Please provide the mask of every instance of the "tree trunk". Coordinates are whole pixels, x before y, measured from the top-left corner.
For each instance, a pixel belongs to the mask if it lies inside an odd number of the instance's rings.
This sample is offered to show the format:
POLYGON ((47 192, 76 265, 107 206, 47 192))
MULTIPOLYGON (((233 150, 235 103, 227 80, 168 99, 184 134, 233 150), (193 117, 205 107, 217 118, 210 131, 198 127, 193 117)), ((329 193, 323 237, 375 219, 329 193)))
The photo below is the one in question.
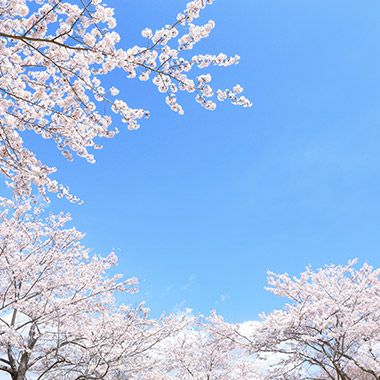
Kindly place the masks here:
POLYGON ((34 346, 37 341, 37 339, 35 336, 36 324, 33 323, 31 327, 29 332, 28 343, 28 350, 24 351, 21 357, 19 366, 18 368, 16 380, 25 380, 26 378, 26 374, 28 369, 28 365, 30 357, 30 353, 34 346))
POLYGON ((19 368, 18 368, 16 380, 25 380, 26 378, 26 374, 28 367, 27 367, 29 359, 29 354, 25 352, 24 352, 21 357, 19 368))

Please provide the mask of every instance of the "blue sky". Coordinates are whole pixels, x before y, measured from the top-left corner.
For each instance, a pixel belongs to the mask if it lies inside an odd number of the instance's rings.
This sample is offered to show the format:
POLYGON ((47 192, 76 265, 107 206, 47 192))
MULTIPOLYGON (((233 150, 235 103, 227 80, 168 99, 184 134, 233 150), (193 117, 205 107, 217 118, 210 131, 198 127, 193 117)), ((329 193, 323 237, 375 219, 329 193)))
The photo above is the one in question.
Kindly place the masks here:
MULTIPOLYGON (((185 110, 184 116, 173 113, 153 85, 128 79, 120 72, 109 77, 109 83, 116 82, 128 105, 150 109, 151 116, 138 131, 131 132, 120 126, 120 133, 114 139, 103 141, 104 149, 97 152, 97 163, 91 166, 78 158, 67 164, 49 143, 35 139, 30 142, 42 161, 59 168, 57 178, 86 202, 83 206, 71 205, 66 201, 54 199, 51 209, 71 211, 77 229, 87 233, 86 244, 102 255, 116 248, 120 261, 118 271, 141 279, 140 292, 137 296, 119 298, 124 302, 146 301, 154 316, 189 307, 196 313, 207 313, 214 308, 228 320, 237 322, 257 318, 258 313, 280 307, 283 302, 264 290, 267 269, 297 275, 309 264, 316 268, 330 263, 343 264, 354 257, 378 267, 380 262, 380 43, 379 2, 368 0, 364 2, 345 0, 243 0, 233 1, 218 0, 203 12, 202 21, 215 20, 216 27, 210 37, 198 45, 196 53, 214 53, 239 54, 242 62, 236 67, 211 69, 215 87, 228 88, 239 82, 245 89, 245 93, 255 104, 248 110, 220 102, 214 112, 203 110, 189 94, 179 98, 185 110)), ((157 28, 171 22, 187 2, 180 0, 116 0, 107 2, 116 12, 123 47, 144 43, 139 31, 146 27, 157 28)))

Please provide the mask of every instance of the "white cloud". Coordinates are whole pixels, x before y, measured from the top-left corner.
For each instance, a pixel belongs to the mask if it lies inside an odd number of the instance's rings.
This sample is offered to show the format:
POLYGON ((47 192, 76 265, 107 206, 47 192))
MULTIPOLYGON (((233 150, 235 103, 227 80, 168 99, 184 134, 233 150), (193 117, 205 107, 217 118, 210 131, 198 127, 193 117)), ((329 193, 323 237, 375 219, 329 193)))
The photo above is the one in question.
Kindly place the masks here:
POLYGON ((229 299, 231 297, 227 294, 223 294, 225 295, 221 295, 219 300, 214 303, 216 304, 223 303, 229 299))
POLYGON ((191 274, 188 280, 188 281, 183 288, 185 290, 189 287, 196 278, 196 276, 192 274, 191 274))

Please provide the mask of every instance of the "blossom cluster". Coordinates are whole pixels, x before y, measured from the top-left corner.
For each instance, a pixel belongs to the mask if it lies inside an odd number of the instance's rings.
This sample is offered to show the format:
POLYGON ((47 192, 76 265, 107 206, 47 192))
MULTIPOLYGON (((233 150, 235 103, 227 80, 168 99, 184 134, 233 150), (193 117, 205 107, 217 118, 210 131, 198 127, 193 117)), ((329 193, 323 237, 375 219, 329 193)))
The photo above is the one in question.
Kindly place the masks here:
POLYGON ((46 191, 56 192, 75 202, 79 200, 67 189, 49 178, 55 170, 44 165, 24 146, 20 133, 28 129, 47 139, 53 139, 68 161, 73 159, 73 153, 92 163, 96 161, 89 149, 100 149, 101 145, 94 141, 99 137, 112 137, 118 132, 117 128, 111 128, 112 117, 103 110, 109 107, 131 129, 139 128, 139 119, 149 116, 149 112, 143 109, 130 107, 125 100, 115 98, 120 90, 114 87, 107 89, 102 85, 101 76, 119 68, 127 73, 128 78, 138 77, 142 81, 152 80, 160 92, 166 93, 166 102, 172 110, 182 114, 184 109, 179 105, 176 94, 178 90, 195 94, 197 102, 211 111, 217 106, 211 98, 215 96, 219 100, 230 99, 233 104, 247 106, 251 105, 249 100, 231 90, 214 90, 210 85, 211 76, 207 74, 190 78, 187 73, 195 67, 204 68, 210 65, 229 66, 238 63, 239 57, 203 55, 197 55, 187 60, 180 56, 182 52, 193 48, 196 43, 208 37, 215 24, 211 20, 204 25, 196 25, 192 22, 199 17, 200 11, 213 0, 196 0, 188 3, 184 12, 179 14, 175 22, 154 32, 147 28, 142 31, 142 36, 148 40, 146 47, 134 46, 126 49, 117 47, 121 36, 113 29, 117 26, 113 9, 104 5, 101 0, 89 0, 85 5, 82 1, 42 0, 0 0, 0 111, 1 115, 0 148, 0 169, 7 178, 15 194, 31 196, 33 183, 42 195, 46 195, 46 191), (103 102, 102 107, 98 107, 97 102, 103 102))

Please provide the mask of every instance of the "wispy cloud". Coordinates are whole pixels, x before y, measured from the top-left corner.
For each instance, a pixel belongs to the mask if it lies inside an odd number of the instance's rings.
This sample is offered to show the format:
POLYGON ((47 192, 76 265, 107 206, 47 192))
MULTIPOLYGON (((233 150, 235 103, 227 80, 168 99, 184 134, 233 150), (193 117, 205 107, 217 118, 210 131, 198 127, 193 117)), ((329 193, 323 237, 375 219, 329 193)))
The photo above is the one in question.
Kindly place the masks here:
POLYGON ((179 316, 185 316, 192 317, 193 315, 193 311, 191 308, 187 307, 185 307, 186 302, 187 301, 183 300, 180 303, 176 304, 173 308, 173 313, 179 316))
POLYGON ((170 292, 171 292, 174 287, 174 285, 172 284, 168 286, 167 286, 163 292, 162 294, 165 295, 170 292))
POLYGON ((216 303, 217 304, 226 302, 230 297, 228 294, 223 294, 225 295, 221 295, 220 298, 216 303))
POLYGON ((193 282, 196 278, 196 276, 192 274, 191 274, 188 280, 188 281, 183 288, 184 290, 188 289, 188 288, 193 282))

